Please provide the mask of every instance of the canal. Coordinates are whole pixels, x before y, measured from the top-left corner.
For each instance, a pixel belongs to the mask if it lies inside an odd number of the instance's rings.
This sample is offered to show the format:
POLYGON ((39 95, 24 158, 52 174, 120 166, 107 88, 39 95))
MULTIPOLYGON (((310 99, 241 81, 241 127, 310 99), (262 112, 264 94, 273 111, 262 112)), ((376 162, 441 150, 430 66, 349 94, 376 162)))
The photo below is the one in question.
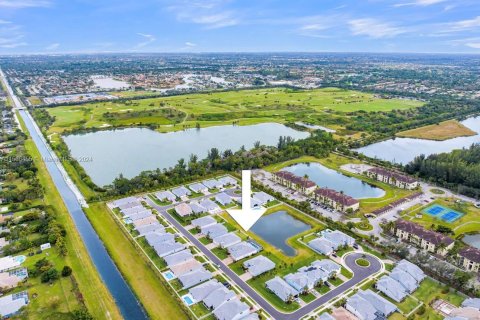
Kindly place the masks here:
POLYGON ((125 281, 114 263, 108 254, 100 239, 85 215, 75 195, 65 181, 59 169, 54 162, 44 160, 52 158, 44 142, 41 138, 36 130, 32 119, 25 110, 18 110, 34 142, 37 147, 54 182, 70 214, 73 219, 77 229, 85 244, 91 258, 105 284, 115 300, 122 314, 125 319, 148 319, 147 315, 130 288, 125 281))

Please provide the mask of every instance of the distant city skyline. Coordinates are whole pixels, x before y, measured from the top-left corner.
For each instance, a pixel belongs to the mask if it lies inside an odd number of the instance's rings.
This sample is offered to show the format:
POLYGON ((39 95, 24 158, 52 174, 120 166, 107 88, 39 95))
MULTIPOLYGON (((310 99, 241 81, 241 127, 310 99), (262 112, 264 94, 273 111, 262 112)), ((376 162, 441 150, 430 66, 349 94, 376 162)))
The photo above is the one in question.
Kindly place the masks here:
POLYGON ((121 0, 0 0, 0 55, 20 54, 91 53, 142 52, 146 53, 191 52, 341 52, 480 53, 480 2, 476 0, 380 0, 358 1, 323 1, 307 0, 289 1, 267 0, 262 1, 202 0, 121 0))

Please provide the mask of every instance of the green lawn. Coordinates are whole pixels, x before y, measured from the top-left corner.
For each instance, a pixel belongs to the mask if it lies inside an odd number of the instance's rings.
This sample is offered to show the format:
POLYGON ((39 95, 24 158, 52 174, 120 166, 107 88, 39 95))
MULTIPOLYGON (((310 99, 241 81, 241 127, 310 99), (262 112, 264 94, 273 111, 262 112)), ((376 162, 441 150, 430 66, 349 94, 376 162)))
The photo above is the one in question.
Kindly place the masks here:
MULTIPOLYGON (((68 251, 68 255, 65 258, 64 264, 68 265, 73 269, 73 273, 83 298, 88 309, 96 319, 121 319, 121 315, 111 295, 105 286, 92 262, 81 238, 50 176, 41 156, 32 140, 29 139, 25 141, 25 148, 35 163, 38 169, 37 176, 45 191, 44 197, 42 200, 45 205, 51 205, 56 208, 58 222, 62 224, 65 229, 66 233, 65 237, 68 251)), ((36 304, 33 304, 26 309, 32 314, 31 319, 40 318, 49 318, 44 307, 40 310, 35 309, 36 304)), ((23 121, 17 113, 24 132, 27 132, 23 121)))
POLYGON ((138 249, 128 237, 127 233, 121 230, 121 226, 116 222, 104 203, 94 203, 86 210, 87 216, 102 240, 112 258, 123 275, 145 308, 150 317, 156 319, 187 319, 188 317, 181 306, 181 302, 175 298, 160 274, 155 271, 146 259, 145 255, 138 249))
POLYGON ((421 106, 423 102, 397 99, 384 99, 376 98, 373 94, 335 88, 326 88, 310 90, 294 90, 282 88, 257 89, 210 93, 202 93, 156 98, 152 98, 122 102, 115 101, 105 102, 96 102, 75 106, 65 106, 47 109, 50 114, 57 119, 49 132, 62 132, 67 129, 79 127, 84 123, 86 128, 101 127, 107 125, 135 125, 155 123, 161 125, 160 131, 182 130, 184 125, 194 127, 198 123, 203 127, 214 125, 229 124, 234 120, 240 120, 241 125, 266 122, 302 121, 306 114, 326 114, 327 109, 343 112, 348 112, 360 110, 371 111, 386 111, 396 109, 406 109, 421 106), (167 114, 159 114, 163 110, 173 110, 173 114, 169 118, 167 114), (115 116, 112 118, 103 116, 107 112, 115 116))
POLYGON ((216 247, 211 250, 218 258, 222 260, 227 258, 229 256, 227 250, 219 247, 216 247))
POLYGON ((446 286, 438 283, 430 278, 426 278, 421 284, 419 288, 413 293, 413 296, 427 304, 438 298, 440 298, 449 302, 458 307, 466 297, 465 297, 458 293, 452 291, 452 292, 443 293, 442 291, 446 286))

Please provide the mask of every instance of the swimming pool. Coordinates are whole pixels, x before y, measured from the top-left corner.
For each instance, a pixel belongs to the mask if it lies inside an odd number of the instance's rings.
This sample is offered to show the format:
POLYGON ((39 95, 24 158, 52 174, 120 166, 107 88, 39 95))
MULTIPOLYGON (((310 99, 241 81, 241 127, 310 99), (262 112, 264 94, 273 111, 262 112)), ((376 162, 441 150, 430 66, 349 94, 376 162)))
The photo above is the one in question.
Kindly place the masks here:
POLYGON ((163 277, 168 281, 175 279, 175 274, 174 276, 173 272, 169 271, 165 271, 167 272, 162 273, 163 277))
POLYGON ((16 261, 20 263, 20 264, 24 262, 26 260, 26 256, 22 255, 18 256, 15 256, 14 259, 16 261))
POLYGON ((193 297, 189 294, 182 296, 182 299, 187 306, 189 306, 195 303, 195 301, 193 297))
POLYGON ((446 222, 451 223, 457 220, 463 216, 464 214, 449 208, 439 205, 435 204, 424 209, 423 212, 429 215, 433 216, 442 220, 446 222))

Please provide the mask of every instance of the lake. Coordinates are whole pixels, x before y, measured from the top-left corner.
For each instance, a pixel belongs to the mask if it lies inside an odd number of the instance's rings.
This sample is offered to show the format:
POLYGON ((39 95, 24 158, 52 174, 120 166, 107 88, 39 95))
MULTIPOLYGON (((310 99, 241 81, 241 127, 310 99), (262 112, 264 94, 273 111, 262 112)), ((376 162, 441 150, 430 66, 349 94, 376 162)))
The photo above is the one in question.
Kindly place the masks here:
POLYGON ((97 185, 103 186, 109 184, 121 174, 128 178, 134 177, 144 170, 162 169, 172 167, 183 157, 187 163, 191 154, 195 154, 201 159, 206 158, 209 149, 216 147, 221 151, 228 149, 239 150, 243 145, 248 149, 253 147, 254 143, 258 141, 265 145, 276 145, 280 136, 289 136, 295 139, 302 139, 308 137, 310 133, 295 130, 278 123, 266 123, 246 126, 221 126, 198 129, 190 129, 167 133, 161 133, 145 128, 133 128, 92 132, 93 133, 67 135, 63 137, 74 158, 79 159, 86 172, 97 185))
POLYGON ((417 156, 421 154, 430 155, 430 154, 448 152, 465 147, 468 147, 474 143, 480 143, 480 117, 473 117, 460 122, 467 127, 478 133, 477 135, 468 137, 460 137, 442 141, 437 141, 421 139, 403 138, 399 138, 391 139, 363 147, 355 150, 372 158, 377 158, 396 163, 406 164, 411 161, 417 156))
POLYGON ((307 230, 311 229, 311 226, 301 221, 296 219, 285 211, 281 210, 268 215, 263 216, 254 224, 250 230, 257 235, 270 244, 279 249, 287 256, 295 256, 297 251, 286 243, 287 239, 307 230))
POLYGON ((356 199, 369 198, 378 198, 384 196, 385 192, 383 189, 372 186, 359 179, 352 177, 350 177, 317 163, 299 163, 282 169, 301 177, 308 175, 309 179, 316 183, 318 186, 330 188, 338 191, 342 191, 346 194, 356 199))
POLYGON ((473 234, 469 235, 465 235, 462 239, 462 241, 471 246, 476 248, 480 249, 480 234, 473 234))

